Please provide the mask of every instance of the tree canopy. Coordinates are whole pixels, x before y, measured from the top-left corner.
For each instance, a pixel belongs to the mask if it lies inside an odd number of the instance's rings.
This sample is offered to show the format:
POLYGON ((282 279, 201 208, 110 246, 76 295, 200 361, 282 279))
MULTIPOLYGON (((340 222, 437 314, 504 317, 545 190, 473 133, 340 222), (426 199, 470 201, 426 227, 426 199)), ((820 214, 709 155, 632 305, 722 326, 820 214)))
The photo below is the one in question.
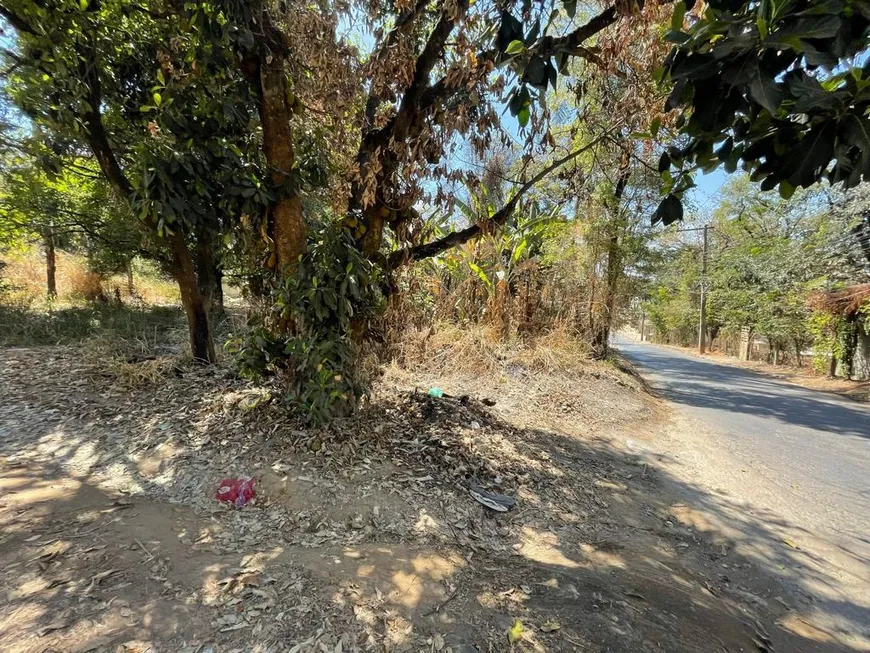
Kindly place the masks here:
MULTIPOLYGON (((110 191, 119 204, 113 216, 87 222, 98 240, 119 241, 132 235, 169 269, 180 287, 194 359, 215 360, 210 314, 226 262, 236 264, 258 295, 270 297, 256 342, 270 371, 349 378, 344 367, 323 367, 325 358, 353 361, 366 327, 406 265, 522 225, 529 197, 549 188, 548 203, 589 207, 603 216, 585 235, 606 278, 589 302, 602 317, 592 329, 603 352, 625 271, 634 259, 637 214, 668 223, 683 217, 682 195, 693 186, 693 171, 742 166, 764 190, 777 186, 784 197, 823 178, 853 187, 870 171, 865 53, 870 13, 862 0, 678 3, 631 0, 580 6, 573 0, 521 1, 403 0, 392 3, 213 0, 202 1, 0 0, 4 37, 3 96, 17 112, 4 128, 4 143, 25 153, 35 165, 27 192, 32 230, 80 200, 79 213, 98 215, 110 191), (467 220, 457 210, 456 193, 481 188, 481 169, 462 161, 466 153, 483 162, 499 147, 512 151, 510 182, 498 207, 467 220), (656 162, 663 179, 664 201, 651 203, 656 162), (443 229, 433 231, 422 216, 427 208, 441 212, 443 229), (63 187, 63 201, 45 202, 63 187)), ((357 396, 353 383, 332 393, 337 397, 357 396)))
POLYGON ((682 137, 662 154, 660 164, 667 196, 655 217, 669 223, 680 217, 679 198, 692 184, 691 173, 698 169, 706 172, 721 166, 731 173, 740 168, 765 190, 777 188, 784 199, 790 197, 796 188, 808 188, 822 179, 851 188, 870 177, 870 62, 868 54, 869 3, 862 0, 784 1, 744 2, 715 0, 702 4, 703 12, 689 10, 695 3, 677 2, 667 38, 676 44, 657 74, 670 91, 665 108, 679 111, 676 124, 682 137))

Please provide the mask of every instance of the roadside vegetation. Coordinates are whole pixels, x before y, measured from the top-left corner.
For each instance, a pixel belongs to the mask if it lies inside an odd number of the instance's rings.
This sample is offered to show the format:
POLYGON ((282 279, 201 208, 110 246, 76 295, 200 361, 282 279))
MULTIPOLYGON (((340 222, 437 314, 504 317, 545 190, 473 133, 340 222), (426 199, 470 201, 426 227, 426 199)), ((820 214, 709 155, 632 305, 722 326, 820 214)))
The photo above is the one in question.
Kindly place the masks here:
MULTIPOLYGON (((790 552, 761 562, 758 575, 741 559, 727 582, 712 574, 733 543, 674 520, 672 497, 646 457, 626 444, 625 429, 652 438, 663 411, 610 345, 621 327, 652 328, 660 339, 687 344, 696 334, 699 285, 708 287, 711 340, 749 330, 767 337, 776 363, 804 355, 854 377, 867 331, 867 297, 848 290, 866 282, 870 225, 862 200, 870 172, 870 71, 866 59, 870 10, 865 2, 548 2, 176 0, 0 0, 0 472, 15 489, 49 484, 55 494, 23 517, 4 504, 0 551, 10 608, 0 639, 11 650, 230 651, 458 650, 472 640, 480 650, 638 650, 655 640, 670 650, 707 651, 710 631, 729 649, 770 641, 759 621, 747 632, 742 612, 771 624, 788 610, 750 597, 780 591, 774 568, 793 564, 790 552), (703 223, 694 192, 702 172, 739 170, 713 215, 709 270, 702 276, 697 245, 677 230, 703 223), (218 503, 217 486, 242 478, 260 483, 253 505, 218 503), (675 608, 667 591, 681 573, 690 589, 675 608), (628 627, 632 613, 648 613, 641 628, 628 627), (595 569, 579 586, 572 574, 595 569)), ((782 629, 789 646, 806 638, 782 629)))
POLYGON ((870 345, 870 295, 867 284, 870 280, 870 229, 863 187, 844 193, 816 188, 785 201, 776 194, 759 192, 746 177, 737 177, 727 184, 708 224, 707 274, 703 272, 704 251, 699 231, 668 234, 661 239, 661 258, 647 288, 635 305, 634 326, 644 323, 654 340, 686 346, 698 344, 701 285, 706 291, 706 340, 723 353, 778 365, 807 366, 821 374, 859 380, 870 380, 870 345))

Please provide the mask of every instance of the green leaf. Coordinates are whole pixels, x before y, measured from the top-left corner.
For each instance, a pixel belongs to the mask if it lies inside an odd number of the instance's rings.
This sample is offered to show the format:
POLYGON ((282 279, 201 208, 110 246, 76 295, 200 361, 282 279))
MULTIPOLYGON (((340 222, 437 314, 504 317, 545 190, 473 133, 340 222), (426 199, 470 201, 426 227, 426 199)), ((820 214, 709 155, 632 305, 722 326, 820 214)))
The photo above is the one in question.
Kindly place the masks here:
POLYGON ((651 122, 650 129, 650 133, 653 138, 657 137, 659 131, 661 126, 661 117, 657 117, 651 122))
POLYGON ((749 84, 749 93, 752 99, 763 107, 772 115, 774 115, 783 99, 783 93, 776 81, 770 76, 762 72, 759 67, 758 73, 749 84))
POLYGON ((652 223, 654 225, 660 222, 667 226, 677 221, 681 221, 683 217, 683 208, 680 200, 675 194, 669 194, 661 202, 653 216, 652 223))
POLYGON ((91 0, 80 0, 80 7, 82 11, 87 11, 89 6, 89 1, 91 0))
POLYGON ((491 280, 482 268, 469 260, 468 265, 477 275, 484 283, 488 288, 492 286, 491 280))
POLYGON ((563 0, 563 6, 569 19, 573 19, 576 13, 577 4, 577 0, 563 0))
POLYGON ((522 40, 514 40, 507 47, 505 52, 508 54, 518 54, 522 53, 526 51, 526 47, 522 40))
POLYGON ((725 140, 720 147, 716 149, 714 153, 717 158, 722 161, 728 158, 733 150, 734 142, 733 138, 729 136, 725 140))
POLYGON ((794 166, 794 170, 787 178, 792 185, 803 187, 809 187, 818 180, 819 176, 828 165, 833 155, 834 142, 836 135, 836 125, 829 122, 814 127, 791 152, 786 162, 787 167, 794 166))
POLYGON ((671 159, 668 152, 663 152, 660 158, 658 166, 658 172, 662 173, 669 169, 671 164, 671 159))
POLYGON ((794 186, 786 180, 782 180, 779 184, 779 193, 782 198, 786 200, 790 199, 796 190, 794 186))
POLYGON ((515 644, 523 638, 524 634, 524 628, 522 623, 520 619, 517 619, 513 625, 508 631, 507 635, 510 644, 515 644))
POLYGON ((683 26, 686 10, 686 3, 682 0, 675 4, 671 22, 671 29, 675 31, 681 31, 683 26))
POLYGON ((761 0, 758 6, 756 21, 756 25, 761 39, 766 39, 768 32, 767 20, 765 14, 770 1, 767 0, 761 0))
POLYGON ((545 91, 549 80, 548 63, 541 57, 536 55, 531 57, 525 70, 523 79, 540 91, 545 91))
POLYGON ((528 124, 530 117, 530 110, 528 106, 524 107, 518 112, 517 117, 520 127, 524 127, 528 124))
POLYGON ((513 263, 518 262, 527 248, 529 243, 528 239, 524 238, 519 244, 514 251, 511 258, 513 263))
POLYGON ((683 44, 691 38, 689 35, 684 32, 676 30, 670 30, 665 37, 667 41, 677 44, 683 44))
POLYGON ((156 106, 158 107, 161 105, 162 101, 162 97, 160 93, 155 91, 153 94, 153 99, 156 106))

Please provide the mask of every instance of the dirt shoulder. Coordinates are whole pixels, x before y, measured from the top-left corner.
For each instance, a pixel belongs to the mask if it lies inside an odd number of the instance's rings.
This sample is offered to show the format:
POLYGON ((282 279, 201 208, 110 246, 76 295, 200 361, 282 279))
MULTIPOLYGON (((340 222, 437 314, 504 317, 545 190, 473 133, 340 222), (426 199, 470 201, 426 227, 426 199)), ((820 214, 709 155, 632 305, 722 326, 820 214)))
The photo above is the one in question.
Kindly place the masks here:
POLYGON ((739 554, 732 537, 700 521, 644 442, 656 437, 668 411, 645 394, 635 379, 606 364, 578 364, 570 374, 544 374, 516 363, 496 378, 389 369, 364 411, 327 429, 307 430, 287 416, 266 390, 236 379, 224 369, 167 368, 165 375, 119 376, 84 361, 75 348, 0 349, 0 500, 2 588, 0 646, 3 651, 182 651, 189 652, 403 650, 451 651, 498 650, 611 651, 840 651, 836 641, 789 626, 807 600, 779 584, 776 571, 739 554), (257 477, 257 500, 236 511, 212 497, 221 478, 243 474, 257 477), (479 504, 468 491, 471 484, 515 498, 516 509, 501 514, 479 504), (424 392, 436 384, 452 396, 434 400, 424 392))

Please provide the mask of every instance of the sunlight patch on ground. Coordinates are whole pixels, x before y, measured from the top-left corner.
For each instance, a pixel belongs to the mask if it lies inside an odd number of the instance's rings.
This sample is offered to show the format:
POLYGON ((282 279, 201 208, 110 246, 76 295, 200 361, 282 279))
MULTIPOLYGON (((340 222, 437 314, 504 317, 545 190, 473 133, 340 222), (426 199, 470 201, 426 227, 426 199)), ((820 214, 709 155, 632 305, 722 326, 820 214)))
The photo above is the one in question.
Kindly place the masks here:
POLYGON ((542 532, 530 527, 523 527, 521 533, 519 553, 524 557, 530 560, 547 565, 555 565, 568 568, 578 568, 585 566, 567 557, 560 548, 559 538, 554 533, 542 532))

